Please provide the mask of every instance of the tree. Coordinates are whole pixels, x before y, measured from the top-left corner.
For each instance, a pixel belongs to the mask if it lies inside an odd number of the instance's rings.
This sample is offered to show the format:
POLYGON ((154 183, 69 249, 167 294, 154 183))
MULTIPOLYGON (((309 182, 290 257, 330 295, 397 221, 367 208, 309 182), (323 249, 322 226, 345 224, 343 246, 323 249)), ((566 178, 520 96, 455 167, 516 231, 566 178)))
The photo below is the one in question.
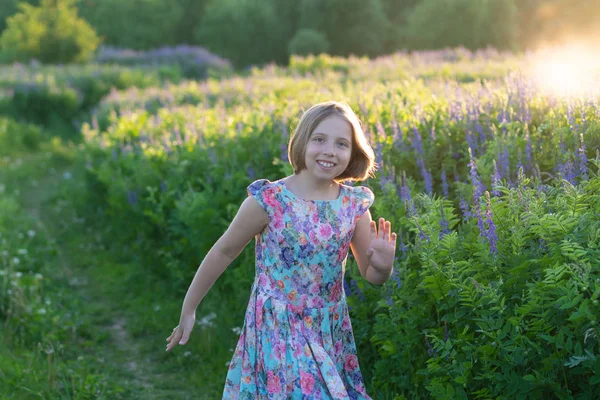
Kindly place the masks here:
POLYGON ((78 17, 76 8, 72 0, 42 0, 40 6, 36 7, 25 3, 19 4, 20 12, 8 18, 7 27, 0 38, 0 49, 3 53, 3 57, 9 61, 28 61, 33 58, 45 63, 58 63, 81 62, 88 60, 92 57, 100 41, 93 29, 87 22, 78 17))

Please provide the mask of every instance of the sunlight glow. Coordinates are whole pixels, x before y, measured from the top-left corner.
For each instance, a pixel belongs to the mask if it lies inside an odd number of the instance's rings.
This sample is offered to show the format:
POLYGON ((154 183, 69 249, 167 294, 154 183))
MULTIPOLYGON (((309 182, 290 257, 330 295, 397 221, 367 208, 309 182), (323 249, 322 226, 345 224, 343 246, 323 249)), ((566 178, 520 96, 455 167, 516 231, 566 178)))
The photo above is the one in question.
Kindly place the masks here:
POLYGON ((600 50, 594 48, 578 46, 570 46, 540 51, 534 55, 530 72, 533 79, 540 89, 562 97, 596 95, 600 93, 600 50))

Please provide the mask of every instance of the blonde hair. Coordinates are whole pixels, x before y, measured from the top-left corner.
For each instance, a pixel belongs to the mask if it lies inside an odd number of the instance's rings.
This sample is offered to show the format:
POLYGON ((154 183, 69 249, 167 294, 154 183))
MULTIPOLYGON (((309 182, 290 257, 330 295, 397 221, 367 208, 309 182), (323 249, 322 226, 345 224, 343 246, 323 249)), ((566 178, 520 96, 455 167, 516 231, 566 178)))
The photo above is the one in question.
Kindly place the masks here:
POLYGON ((352 149, 350 162, 345 171, 334 179, 335 182, 354 181, 361 181, 374 176, 374 172, 377 167, 373 150, 368 141, 362 129, 359 119, 349 105, 345 103, 333 101, 328 101, 314 105, 303 114, 292 136, 288 145, 288 159, 294 170, 295 175, 306 168, 305 161, 305 152, 310 136, 316 127, 324 120, 332 115, 336 115, 346 120, 352 126, 352 149))

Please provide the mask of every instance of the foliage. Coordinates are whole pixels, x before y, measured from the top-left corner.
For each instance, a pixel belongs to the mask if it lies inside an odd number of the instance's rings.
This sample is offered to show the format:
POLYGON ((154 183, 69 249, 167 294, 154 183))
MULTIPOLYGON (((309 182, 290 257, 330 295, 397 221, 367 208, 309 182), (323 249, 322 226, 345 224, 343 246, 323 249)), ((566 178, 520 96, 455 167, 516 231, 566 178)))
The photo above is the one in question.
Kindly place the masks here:
POLYGON ((88 111, 113 89, 123 89, 133 86, 141 88, 158 85, 166 79, 180 80, 179 71, 170 67, 139 67, 131 68, 115 66, 90 65, 82 66, 75 65, 69 66, 41 66, 37 65, 25 66, 16 64, 9 67, 0 67, 0 88, 5 88, 10 90, 12 94, 9 99, 9 112, 18 118, 24 118, 30 121, 46 125, 50 124, 54 121, 61 121, 70 123, 82 113, 88 111))
POLYGON ((407 24, 405 30, 405 35, 407 47, 413 49, 431 49, 461 46, 471 49, 483 48, 489 46, 499 49, 516 49, 518 30, 517 9, 514 0, 459 0, 455 1, 421 0, 407 17, 407 24))
POLYGON ((58 63, 81 62, 90 60, 100 41, 94 31, 87 22, 77 16, 77 10, 73 5, 73 0, 42 0, 40 6, 36 7, 24 3, 20 5, 21 12, 10 17, 7 22, 8 26, 0 38, 0 48, 6 58, 11 61, 28 61, 33 58, 45 63, 58 63))
POLYGON ((196 39, 213 52, 219 54, 232 61, 237 68, 251 64, 258 64, 273 61, 280 63, 285 63, 287 55, 287 41, 291 34, 287 21, 281 21, 276 13, 277 8, 274 0, 268 0, 260 3, 252 0, 225 0, 208 3, 204 16, 196 31, 196 39))
POLYGON ((151 0, 96 0, 86 1, 80 0, 78 4, 82 17, 87 20, 104 40, 103 41, 106 45, 139 50, 147 50, 160 47, 174 45, 180 43, 181 36, 178 32, 178 27, 188 10, 192 16, 195 11, 183 9, 184 3, 177 1, 151 0))
POLYGON ((20 124, 12 119, 4 117, 0 117, 0 155, 5 155, 20 152, 34 151, 38 149, 42 136, 40 128, 32 124, 20 124))
POLYGON ((290 55, 304 55, 325 53, 329 50, 330 45, 325 36, 320 32, 310 29, 300 29, 293 37, 288 46, 288 51, 290 55))

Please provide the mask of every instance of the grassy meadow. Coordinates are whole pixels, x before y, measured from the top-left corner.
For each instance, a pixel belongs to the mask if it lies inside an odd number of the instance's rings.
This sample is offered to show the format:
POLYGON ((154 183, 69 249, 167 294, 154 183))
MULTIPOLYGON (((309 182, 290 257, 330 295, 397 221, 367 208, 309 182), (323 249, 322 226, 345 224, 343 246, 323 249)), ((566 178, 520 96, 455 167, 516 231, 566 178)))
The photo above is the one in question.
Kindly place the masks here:
POLYGON ((197 309, 197 324, 188 343, 166 354, 165 339, 178 322, 183 298, 201 260, 229 224, 255 178, 279 179, 291 173, 286 146, 303 110, 320 101, 333 99, 348 102, 358 115, 378 158, 377 176, 359 184, 369 186, 377 196, 370 213, 388 218, 399 235, 394 276, 381 287, 363 281, 351 256, 347 263, 344 289, 348 298, 361 369, 372 399, 600 399, 600 173, 600 94, 591 83, 600 81, 600 68, 587 71, 583 85, 576 69, 560 84, 550 68, 533 56, 489 51, 448 50, 400 53, 375 58, 315 56, 293 57, 288 67, 272 65, 227 73, 210 72, 204 80, 189 79, 166 67, 8 65, 0 67, 0 323, 0 399, 215 399, 221 397, 228 364, 239 336, 254 274, 254 242, 250 243, 216 283, 197 309))

